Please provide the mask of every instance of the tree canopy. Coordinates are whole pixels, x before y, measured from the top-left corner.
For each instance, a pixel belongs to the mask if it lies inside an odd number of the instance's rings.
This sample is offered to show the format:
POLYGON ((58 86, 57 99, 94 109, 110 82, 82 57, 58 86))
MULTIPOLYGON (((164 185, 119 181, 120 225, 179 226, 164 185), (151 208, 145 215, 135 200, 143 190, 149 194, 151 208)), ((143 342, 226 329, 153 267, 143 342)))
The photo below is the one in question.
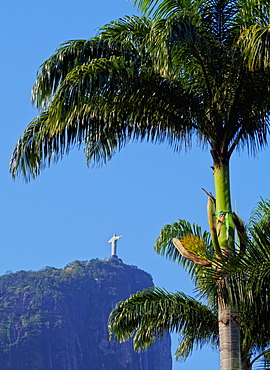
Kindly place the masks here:
POLYGON ((132 140, 148 140, 154 142, 165 142, 177 151, 190 146, 194 137, 200 145, 209 147, 215 164, 227 163, 233 151, 245 147, 254 152, 266 144, 269 125, 269 34, 269 1, 250 0, 246 1, 179 1, 166 0, 162 1, 134 1, 145 16, 122 18, 103 26, 95 37, 89 40, 75 40, 62 44, 56 51, 40 68, 32 94, 32 101, 42 112, 29 124, 15 148, 11 160, 11 171, 14 177, 21 175, 27 180, 38 175, 43 168, 58 160, 75 145, 83 145, 88 164, 102 164, 132 140))

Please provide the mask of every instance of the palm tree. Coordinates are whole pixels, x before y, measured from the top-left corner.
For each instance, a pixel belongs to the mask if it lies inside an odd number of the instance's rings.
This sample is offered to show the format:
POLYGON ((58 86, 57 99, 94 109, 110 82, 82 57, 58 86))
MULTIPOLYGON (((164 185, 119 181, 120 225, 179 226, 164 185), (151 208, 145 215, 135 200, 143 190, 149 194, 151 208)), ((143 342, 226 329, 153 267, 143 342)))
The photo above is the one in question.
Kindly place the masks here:
POLYGON ((213 294, 214 286, 218 278, 223 281, 221 289, 221 293, 225 301, 229 304, 234 306, 241 314, 241 326, 244 327, 247 334, 244 340, 246 344, 246 353, 251 352, 255 353, 259 351, 250 363, 250 370, 253 363, 263 356, 264 365, 268 370, 270 359, 270 336, 269 317, 270 313, 269 298, 270 266, 270 200, 261 200, 253 211, 247 228, 246 239, 247 248, 244 254, 237 257, 230 255, 227 256, 227 260, 221 260, 219 264, 219 269, 214 272, 209 270, 206 279, 204 279, 203 289, 206 294, 213 294), (252 350, 252 343, 255 338, 256 345, 252 350))
POLYGON ((113 335, 118 341, 123 342, 133 337, 134 350, 146 349, 158 338, 162 337, 164 332, 175 332, 179 334, 179 346, 176 352, 176 359, 186 359, 192 352, 194 348, 208 344, 218 349, 219 344, 218 325, 218 292, 216 282, 217 278, 216 274, 226 282, 222 287, 226 303, 231 303, 241 312, 241 370, 250 370, 259 360, 263 360, 263 369, 269 368, 270 342, 269 315, 269 290, 270 218, 270 200, 261 200, 255 209, 249 222, 247 243, 248 247, 243 256, 236 259, 228 256, 229 262, 222 259, 220 268, 213 274, 213 270, 192 263, 185 259, 174 246, 172 239, 176 236, 184 242, 192 239, 203 242, 204 246, 201 250, 201 257, 209 260, 213 258, 214 249, 208 232, 202 232, 200 227, 181 220, 163 228, 156 242, 155 248, 156 252, 178 263, 188 271, 194 281, 197 288, 197 293, 202 293, 206 304, 202 304, 181 292, 169 293, 166 290, 154 287, 132 295, 125 302, 119 302, 112 312, 109 319, 109 328, 111 339, 113 335), (258 277, 261 281, 258 285, 258 277))
MULTIPOLYGON (((269 88, 270 80, 268 51, 269 47, 269 1, 247 0, 215 0, 211 1, 193 0, 135 0, 135 4, 145 13, 143 17, 124 17, 101 28, 97 36, 88 41, 82 40, 68 42, 60 46, 56 53, 41 66, 33 91, 33 101, 41 111, 40 115, 30 123, 22 135, 13 152, 10 166, 13 177, 21 175, 27 180, 34 178, 47 166, 61 158, 76 144, 84 146, 87 163, 104 163, 131 141, 147 140, 153 142, 166 142, 176 151, 189 147, 195 136, 200 146, 209 147, 212 156, 215 188, 215 214, 219 228, 210 227, 214 248, 221 259, 223 254, 234 253, 234 226, 230 196, 229 163, 233 151, 247 146, 252 152, 266 145, 269 122, 270 100, 269 88)), ((220 325, 221 370, 239 369, 239 325, 230 319, 234 314, 229 307, 223 307, 221 298, 219 308, 220 322, 230 321, 230 325, 220 325), (229 347, 223 346, 223 342, 231 343, 229 347)))

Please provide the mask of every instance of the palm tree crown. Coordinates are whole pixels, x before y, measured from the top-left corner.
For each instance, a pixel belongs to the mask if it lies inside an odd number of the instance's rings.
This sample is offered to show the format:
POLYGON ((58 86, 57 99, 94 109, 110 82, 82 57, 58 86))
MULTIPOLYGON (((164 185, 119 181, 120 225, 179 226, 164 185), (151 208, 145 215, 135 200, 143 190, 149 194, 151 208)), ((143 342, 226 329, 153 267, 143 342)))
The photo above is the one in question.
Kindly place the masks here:
POLYGON ((102 27, 97 36, 87 41, 83 40, 71 41, 60 46, 54 55, 41 66, 32 95, 33 102, 41 109, 41 114, 29 124, 16 146, 11 159, 11 169, 13 176, 21 175, 26 179, 37 176, 43 167, 60 158, 75 144, 84 146, 87 162, 101 163, 109 159, 114 153, 132 140, 147 140, 155 142, 166 142, 177 151, 192 144, 192 136, 196 137, 201 145, 209 145, 215 165, 227 164, 234 149, 245 145, 255 150, 266 143, 269 121, 270 98, 269 91, 269 57, 265 46, 269 40, 269 1, 164 1, 137 1, 138 8, 148 13, 151 17, 125 17, 102 27))

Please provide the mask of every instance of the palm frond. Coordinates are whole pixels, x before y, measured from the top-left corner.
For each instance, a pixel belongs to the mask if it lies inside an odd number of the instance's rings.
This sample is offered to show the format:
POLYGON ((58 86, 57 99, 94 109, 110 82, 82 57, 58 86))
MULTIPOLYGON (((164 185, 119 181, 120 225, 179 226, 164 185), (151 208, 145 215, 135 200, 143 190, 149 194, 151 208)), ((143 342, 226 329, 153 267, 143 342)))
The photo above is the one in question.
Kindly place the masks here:
POLYGON ((254 365, 254 368, 257 370, 269 370, 270 368, 270 350, 268 347, 267 349, 258 355, 253 359, 252 358, 251 365, 255 364, 254 365))
POLYGON ((87 40, 70 40, 60 45, 52 56, 42 64, 38 72, 37 79, 32 91, 32 101, 41 109, 45 108, 52 100, 52 98, 68 74, 75 68, 81 65, 87 65, 96 59, 109 58, 112 56, 125 56, 130 59, 131 57, 135 58, 136 52, 138 54, 141 50, 140 46, 147 44, 146 39, 152 22, 143 17, 127 17, 110 23, 100 28, 97 36, 87 40))
POLYGON ((270 200, 268 199, 262 199, 261 197, 261 199, 257 204, 255 208, 253 209, 249 220, 249 224, 251 229, 255 226, 259 227, 257 228, 263 227, 267 227, 270 221, 270 200))
MULTIPOLYGON (((48 114, 45 110, 42 115, 33 120, 28 126, 22 135, 15 147, 13 151, 12 156, 10 162, 10 168, 13 178, 15 178, 18 172, 27 182, 31 177, 35 178, 39 175, 43 167, 43 158, 44 154, 48 154, 47 159, 49 165, 53 156, 53 151, 48 150, 48 145, 45 145, 44 142, 40 142, 40 139, 43 126, 46 121, 48 114), (35 144, 39 141, 39 145, 35 144)), ((58 150, 62 150, 61 145, 58 150)))
POLYGON ((211 242, 210 234, 206 231, 202 231, 201 227, 195 224, 192 224, 184 220, 180 220, 169 225, 166 225, 161 229, 160 234, 155 243, 155 247, 154 248, 155 252, 166 257, 166 258, 170 259, 184 267, 194 279, 198 273, 203 268, 186 259, 182 257, 180 253, 175 247, 172 241, 173 238, 181 239, 183 236, 192 235, 199 237, 202 240, 204 240, 206 253, 206 257, 211 260, 214 252, 212 247, 211 242))
POLYGON ((107 44, 113 48, 111 49, 116 51, 120 46, 122 52, 131 52, 135 50, 139 50, 143 51, 147 42, 153 25, 152 20, 148 18, 143 16, 125 16, 109 23, 99 28, 98 34, 100 41, 109 43, 107 44))
POLYGON ((112 312, 109 319, 109 330, 111 337, 113 336, 120 342, 126 341, 134 335, 133 342, 135 351, 148 348, 157 338, 161 338, 165 332, 175 332, 180 334, 180 344, 177 353, 177 357, 186 358, 197 345, 202 345, 208 342, 217 347, 218 337, 218 332, 216 314, 211 311, 205 306, 193 299, 180 292, 173 293, 169 293, 165 290, 154 287, 132 295, 125 301, 119 303, 112 312))
MULTIPOLYGON (((155 0, 135 0, 134 3, 138 8, 140 12, 141 10, 145 15, 154 17, 154 18, 158 19, 167 17, 175 13, 178 13, 181 8, 184 8, 184 12, 187 7, 186 6, 182 7, 181 6, 183 2, 181 1, 178 2, 174 0, 165 0, 161 1, 155 0)), ((191 2, 189 0, 185 5, 191 2)))
POLYGON ((254 71, 259 70, 263 68, 269 70, 270 64, 270 25, 263 26, 259 24, 255 24, 244 30, 241 35, 239 41, 238 41, 243 51, 246 63, 250 70, 254 71))
POLYGON ((53 55, 40 66, 35 84, 32 90, 32 102, 35 103, 38 108, 43 109, 47 107, 51 102, 52 98, 67 75, 74 68, 79 65, 86 64, 93 59, 109 55, 113 52, 107 47, 107 52, 104 56, 105 51, 99 47, 99 38, 94 38, 88 41, 86 40, 71 40, 61 44, 53 55))
MULTIPOLYGON (((69 73, 56 93, 50 106, 44 113, 30 124, 23 134, 14 151, 11 162, 11 170, 14 177, 21 172, 23 176, 28 171, 32 172, 30 166, 23 168, 28 153, 43 153, 36 159, 41 160, 39 170, 52 162, 50 160, 53 155, 55 161, 62 157, 75 144, 84 145, 88 162, 93 159, 96 164, 99 160, 105 162, 118 150, 131 140, 144 140, 154 142, 165 142, 176 150, 180 150, 182 146, 186 147, 191 141, 191 136, 193 129, 192 117, 186 109, 191 104, 196 104, 192 96, 169 84, 154 73, 153 69, 137 68, 135 64, 130 61, 126 62, 123 57, 113 57, 109 58, 96 59, 87 65, 78 66, 69 73), (31 136, 34 121, 35 129, 39 126, 39 134, 31 136), (163 130, 166 124, 168 129, 163 130), (179 114, 180 109, 184 114, 179 114), (40 149, 46 147, 45 151, 40 149)), ((33 167, 33 178, 38 174, 33 167)), ((29 164, 33 163, 28 159, 29 164)))

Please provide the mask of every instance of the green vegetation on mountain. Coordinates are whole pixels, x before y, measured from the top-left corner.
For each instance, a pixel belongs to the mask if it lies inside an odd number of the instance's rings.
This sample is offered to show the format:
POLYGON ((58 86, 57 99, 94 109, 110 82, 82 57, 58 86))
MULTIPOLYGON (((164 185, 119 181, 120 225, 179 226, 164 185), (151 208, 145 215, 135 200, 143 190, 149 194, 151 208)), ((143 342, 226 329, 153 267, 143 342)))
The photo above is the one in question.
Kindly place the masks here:
POLYGON ((112 258, 104 261, 93 259, 89 261, 75 261, 69 264, 63 269, 48 267, 38 271, 21 271, 14 273, 9 273, 0 277, 0 370, 26 370, 33 369, 37 370, 72 369, 76 370, 93 369, 97 370, 102 369, 114 370, 130 368, 135 369, 171 369, 170 338, 166 338, 162 345, 158 344, 152 352, 139 354, 134 353, 131 342, 124 346, 108 339, 107 324, 109 313, 118 301, 125 299, 131 294, 154 285, 150 275, 134 266, 125 265, 121 260, 112 258), (149 367, 152 362, 154 367, 149 367))

